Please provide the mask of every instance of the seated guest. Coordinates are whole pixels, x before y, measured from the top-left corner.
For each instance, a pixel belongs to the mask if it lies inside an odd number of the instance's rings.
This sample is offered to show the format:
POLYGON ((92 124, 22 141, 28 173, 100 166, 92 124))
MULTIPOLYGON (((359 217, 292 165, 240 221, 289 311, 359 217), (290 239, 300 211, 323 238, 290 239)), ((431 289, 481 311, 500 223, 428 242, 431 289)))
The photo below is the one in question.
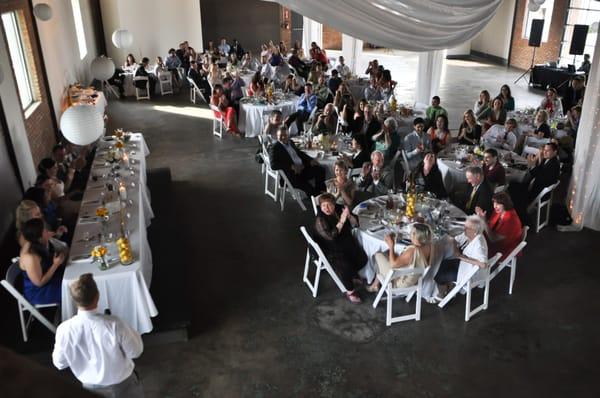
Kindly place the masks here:
POLYGON ((265 95, 265 91, 264 82, 263 82, 261 77, 260 72, 256 72, 252 78, 251 82, 248 88, 248 93, 247 91, 248 96, 256 96, 256 97, 265 95))
POLYGON ((354 99, 346 83, 342 83, 338 89, 335 94, 333 103, 336 108, 341 112, 344 128, 348 130, 354 120, 353 116, 355 103, 354 99))
POLYGON ((269 155, 270 155, 271 166, 273 170, 283 170, 290 182, 294 187, 303 191, 308 195, 316 196, 325 190, 325 169, 318 164, 318 162, 296 147, 293 142, 289 140, 288 131, 286 127, 280 127, 277 132, 277 141, 271 146, 269 155), (314 180, 314 186, 310 184, 310 180, 314 180))
POLYGON ((573 137, 574 141, 576 138, 578 129, 580 121, 582 108, 579 106, 573 106, 567 114, 567 123, 565 127, 570 133, 573 137))
POLYGON ((327 103, 323 109, 323 112, 318 115, 317 120, 313 129, 313 134, 329 134, 333 135, 336 131, 338 118, 332 103, 327 103))
POLYGON ((56 230, 60 223, 60 219, 63 215, 59 213, 58 205, 52 200, 50 187, 46 184, 40 187, 32 187, 25 191, 23 199, 35 202, 42 211, 44 220, 45 220, 51 230, 56 230))
POLYGON ((310 69, 310 71, 308 75, 307 81, 312 83, 314 85, 318 84, 319 77, 323 75, 322 68, 321 70, 321 65, 318 63, 313 63, 310 69))
POLYGON ((347 291, 346 296, 353 303, 361 303, 360 298, 354 287, 354 279, 358 279, 358 271, 366 265, 368 261, 367 256, 352 234, 352 227, 358 226, 358 220, 350 211, 348 206, 336 205, 335 196, 326 193, 319 196, 319 209, 315 224, 315 228, 318 239, 325 255, 331 264, 347 291))
POLYGON ((503 107, 502 99, 498 97, 493 99, 492 104, 488 109, 481 114, 479 120, 484 123, 483 130, 485 131, 493 125, 497 124, 504 125, 507 116, 506 111, 503 107))
MULTIPOLYGON (((396 238, 395 234, 387 234, 384 239, 388 249, 387 254, 379 252, 375 254, 376 277, 373 283, 367 287, 367 291, 372 292, 377 292, 381 286, 379 279, 384 280, 389 271, 400 268, 405 269, 419 268, 424 269, 430 265, 433 252, 432 242, 433 236, 431 229, 428 225, 421 223, 413 223, 410 235, 411 244, 398 255, 395 250, 396 238)), ((396 288, 415 286, 419 279, 419 275, 406 275, 392 279, 392 285, 396 288)))
POLYGON ((515 102, 513 97, 512 96, 510 88, 508 85, 505 84, 501 86, 501 87, 499 95, 497 97, 502 99, 503 103, 503 107, 506 112, 511 112, 515 110, 515 102))
POLYGON ((278 47, 279 51, 283 56, 287 55, 288 51, 286 46, 284 42, 282 41, 280 41, 277 47, 278 47))
POLYGON ((348 167, 344 161, 345 160, 337 160, 334 165, 334 173, 335 177, 325 181, 326 188, 327 192, 334 196, 337 204, 344 205, 350 208, 353 207, 355 198, 356 186, 353 180, 348 178, 348 167))
POLYGON ((198 71, 198 64, 195 62, 190 62, 190 66, 188 70, 187 75, 196 85, 201 91, 203 96, 208 103, 211 97, 212 93, 211 87, 206 77, 203 73, 198 71))
POLYGON ((126 60, 123 66, 124 70, 133 72, 137 69, 138 65, 133 54, 132 55, 131 53, 127 55, 126 60))
POLYGON ((413 123, 414 127, 414 130, 404 138, 404 148, 410 169, 406 171, 407 173, 413 170, 423 159, 425 152, 431 151, 431 141, 428 136, 424 133, 425 125, 425 121, 421 118, 415 118, 413 123))
POLYGON ((383 96, 381 91, 377 83, 375 78, 371 78, 373 79, 370 79, 369 86, 367 86, 364 90, 364 98, 368 101, 379 101, 383 100, 383 96))
MULTIPOLYGON (((229 88, 231 95, 231 99, 234 104, 238 104, 240 99, 244 97, 243 89, 241 88, 245 87, 245 83, 243 79, 239 76, 239 72, 236 70, 228 80, 229 84, 228 90, 229 88)), ((225 83, 226 78, 223 82, 225 83)))
POLYGON ((483 136, 482 141, 488 146, 514 151, 517 143, 517 138, 515 134, 517 126, 516 120, 512 118, 505 122, 504 126, 497 124, 490 127, 483 136))
MULTIPOLYGON (((450 291, 453 282, 457 282, 461 280, 462 275, 466 274, 475 267, 482 269, 487 268, 488 252, 487 244, 483 234, 485 229, 485 222, 477 216, 469 216, 465 222, 464 228, 464 232, 454 238, 453 252, 453 258, 445 260, 441 263, 440 267, 434 279, 438 284, 438 289, 439 293, 437 298, 440 300, 450 291)), ((478 279, 476 275, 475 279, 478 279)))
MULTIPOLYGON (((342 79, 347 79, 351 77, 351 71, 349 67, 345 64, 345 60, 343 56, 339 56, 338 60, 338 64, 336 65, 336 69, 342 79)), ((332 73, 333 75, 333 70, 332 73)))
POLYGON ((549 118, 559 117, 563 117, 563 111, 562 104, 558 96, 556 89, 550 88, 546 91, 546 95, 542 101, 538 109, 541 110, 545 110, 548 114, 549 118))
POLYGON ((482 115, 483 114, 488 111, 491 106, 491 101, 489 92, 486 90, 482 90, 479 95, 479 100, 475 102, 473 109, 474 114, 477 120, 481 119, 482 115))
MULTIPOLYGON (((508 193, 504 192, 494 193, 492 200, 494 212, 489 219, 486 235, 489 252, 494 254, 500 252, 502 255, 501 260, 504 260, 521 241, 522 233, 522 225, 518 215, 514 209, 512 201, 508 193)), ((486 212, 476 207, 476 214, 484 220, 487 216, 486 212)))
POLYGON ((236 114, 235 110, 226 96, 222 85, 218 84, 214 86, 213 92, 210 98, 210 104, 218 108, 219 112, 215 111, 215 116, 218 118, 223 117, 228 133, 239 136, 240 134, 236 124, 236 114))
POLYGON ((352 137, 351 145, 352 153, 352 157, 347 156, 342 154, 342 157, 350 167, 354 169, 358 168, 362 168, 365 163, 369 162, 370 156, 365 148, 364 137, 360 135, 355 135, 357 136, 352 137))
MULTIPOLYGON (((178 67, 181 67, 181 61, 177 56, 174 48, 171 48, 168 53, 168 55, 165 60, 165 64, 168 70, 172 72, 176 72, 178 67)), ((178 79, 178 74, 177 77, 178 79)))
POLYGON ((370 151, 373 149, 374 145, 373 136, 381 130, 381 124, 374 115, 372 106, 368 103, 364 108, 363 114, 354 119, 353 124, 351 128, 353 135, 364 135, 367 147, 366 149, 370 151))
POLYGON ((69 190, 75 171, 73 168, 71 175, 67 175, 66 182, 62 181, 57 177, 59 169, 58 163, 54 160, 50 158, 43 158, 38 165, 38 170, 39 174, 36 180, 36 186, 47 186, 51 191, 51 197, 55 200, 59 200, 65 196, 65 192, 69 190))
MULTIPOLYGON (((29 200, 22 200, 16 210, 15 225, 17 233, 16 234, 18 243, 20 247, 23 247, 27 242, 23 236, 22 232, 24 224, 28 221, 35 218, 39 219, 43 219, 43 214, 41 209, 36 202, 29 200)), ((54 233, 54 237, 67 240, 68 238, 64 235, 69 232, 67 227, 63 225, 58 225, 54 233)))
POLYGON ((325 77, 326 76, 322 75, 318 77, 318 82, 316 86, 314 86, 314 92, 317 97, 317 108, 322 109, 325 105, 325 104, 329 103, 333 101, 333 95, 327 86, 325 77))
POLYGON ((434 96, 431 101, 431 105, 426 109, 426 117, 429 125, 433 125, 439 116, 442 115, 448 116, 447 112, 440 104, 441 101, 439 96, 434 96))
POLYGON ((311 83, 306 83, 304 87, 304 92, 297 101, 297 110, 286 118, 285 123, 288 128, 293 122, 297 122, 296 123, 299 135, 304 131, 304 124, 309 118, 317 105, 317 96, 314 94, 312 89, 313 87, 311 83))
MULTIPOLYGON (((73 180, 75 173, 75 169, 73 165, 75 158, 74 154, 67 152, 67 148, 63 144, 59 143, 53 146, 52 153, 52 160, 55 161, 58 168, 56 175, 57 178, 62 181, 66 184, 69 180, 73 180)), ((70 187, 65 187, 68 192, 70 187)))
POLYGON ((447 198, 448 196, 443 183, 443 178, 436 161, 436 155, 432 153, 426 153, 423 160, 411 174, 409 180, 414 183, 416 192, 429 192, 434 194, 439 199, 447 198))
POLYGON ((241 63, 241 69, 247 69, 253 71, 257 71, 260 67, 260 63, 252 56, 251 52, 247 52, 243 55, 241 63))
POLYGON ((62 277, 64 270, 63 266, 67 255, 63 252, 57 252, 49 239, 54 235, 45 227, 43 219, 37 218, 32 218, 23 224, 21 232, 25 242, 20 253, 19 266, 23 272, 24 282, 24 297, 32 304, 49 304, 61 302, 61 291, 62 277))
POLYGON ((527 160, 530 168, 529 173, 533 180, 533 182, 529 191, 529 202, 536 198, 537 196, 544 188, 554 184, 559 180, 560 172, 560 163, 558 157, 558 147, 555 143, 550 142, 541 149, 538 155, 529 155, 527 160))
POLYGON ((146 57, 144 57, 135 72, 135 77, 148 77, 147 83, 146 81, 134 81, 134 85, 138 88, 142 89, 146 89, 146 84, 149 84, 149 89, 150 97, 154 96, 155 92, 155 88, 157 81, 156 76, 148 74, 147 69, 150 60, 146 57))
POLYGON ((445 148, 447 144, 450 137, 450 132, 448 128, 448 118, 444 115, 439 115, 435 121, 435 126, 430 127, 427 133, 431 140, 431 147, 434 153, 437 153, 445 148))
POLYGON ((292 74, 288 75, 284 83, 283 92, 286 93, 291 93, 297 95, 302 95, 302 94, 304 90, 304 86, 298 82, 297 78, 292 74))
POLYGON ((584 54, 584 60, 583 60, 581 65, 577 70, 577 71, 581 71, 588 75, 591 67, 590 56, 590 54, 584 54))
POLYGON ((291 55, 288 60, 288 64, 295 69, 296 73, 301 76, 305 79, 307 79, 310 68, 298 55, 298 51, 293 48, 291 55))
POLYGON ((281 110, 273 110, 270 115, 267 123, 264 127, 263 131, 263 135, 273 141, 277 139, 277 130, 281 127, 283 123, 283 118, 281 110))
POLYGON ((237 58, 238 59, 242 59, 242 58, 245 53, 243 48, 237 39, 233 39, 232 46, 231 44, 229 54, 235 54, 237 58))
POLYGON ((397 131, 397 121, 392 117, 387 117, 384 122, 381 131, 373 136, 374 144, 374 149, 383 153, 387 165, 393 159, 400 147, 400 137, 397 131))
POLYGON ((212 59, 211 57, 211 62, 208 67, 208 74, 207 78, 210 83, 213 87, 220 82, 221 78, 221 72, 218 66, 218 58, 214 57, 212 59))
POLYGON ((283 58, 279 52, 279 48, 275 48, 270 57, 268 61, 271 66, 276 67, 282 65, 284 61, 283 58))
POLYGON ((53 365, 60 369, 70 367, 73 374, 82 384, 84 388, 104 397, 144 397, 143 388, 135 370, 132 359, 141 356, 143 344, 140 334, 127 324, 115 316, 98 313, 99 292, 91 273, 80 275, 78 279, 69 285, 70 294, 77 307, 78 311, 76 315, 58 326, 52 356, 53 365))
POLYGON ((459 129, 458 142, 463 145, 478 145, 481 137, 481 126, 477 122, 473 110, 467 110, 463 116, 463 121, 459 129))
POLYGON ((490 186, 492 188, 506 184, 505 170, 498 160, 498 153, 494 148, 489 148, 485 150, 483 157, 483 169, 485 180, 490 186))
POLYGON ((342 79, 338 75, 338 71, 334 68, 331 72, 331 76, 328 81, 327 83, 328 87, 331 92, 332 93, 336 93, 338 89, 342 83, 342 79))
POLYGON ((263 43, 261 46, 260 61, 261 64, 265 64, 267 63, 271 53, 268 46, 267 45, 263 43))
POLYGON ((167 68, 163 61, 162 57, 158 56, 157 55, 155 62, 156 62, 154 68, 154 74, 157 78, 159 74, 161 72, 166 72, 167 70, 167 68))
POLYGON ((394 180, 393 171, 388 167, 384 167, 385 159, 383 153, 375 150, 371 155, 371 163, 367 163, 363 164, 361 172, 357 180, 357 186, 361 191, 370 193, 374 196, 379 196, 387 194, 389 190, 393 188, 394 180))
POLYGON ((229 54, 231 48, 229 44, 228 45, 227 40, 226 38, 222 38, 219 46, 218 47, 220 54, 226 56, 229 54))
POLYGON ((487 212, 487 214, 491 214, 492 202, 492 195, 493 193, 488 183, 484 179, 483 170, 479 167, 474 167, 472 166, 467 168, 466 173, 466 178, 469 185, 469 190, 467 194, 467 200, 462 209, 469 215, 475 214, 475 208, 478 207, 487 212))
POLYGON ((583 76, 576 76, 571 82, 570 86, 566 89, 562 99, 562 109, 567 111, 571 109, 575 106, 581 106, 582 104, 585 92, 585 85, 583 76))
POLYGON ((326 52, 317 45, 315 41, 311 43, 310 55, 311 59, 322 66, 325 70, 326 69, 329 61, 326 55, 326 52))

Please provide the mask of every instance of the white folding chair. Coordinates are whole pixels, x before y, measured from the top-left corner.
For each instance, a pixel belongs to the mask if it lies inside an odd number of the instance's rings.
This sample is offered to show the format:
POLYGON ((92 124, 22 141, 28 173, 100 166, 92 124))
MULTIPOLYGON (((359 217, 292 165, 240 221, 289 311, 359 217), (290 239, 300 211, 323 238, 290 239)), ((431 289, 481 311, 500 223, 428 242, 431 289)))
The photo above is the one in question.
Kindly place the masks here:
POLYGON ((358 176, 359 176, 362 170, 362 168, 349 168, 348 171, 347 178, 349 179, 353 179, 358 176))
POLYGON ((318 210, 319 206, 318 201, 318 196, 315 196, 311 195, 311 202, 312 206, 315 216, 319 215, 318 214, 318 210))
POLYGON ((318 244, 314 241, 303 225, 300 229, 308 244, 303 277, 303 281, 307 284, 314 297, 316 297, 318 290, 321 271, 325 270, 329 274, 342 293, 346 293, 347 291, 318 244), (311 263, 316 266, 314 281, 311 281, 308 275, 311 263))
POLYGON ((536 214, 536 233, 540 233, 538 232, 549 223, 550 212, 553 195, 553 192, 559 184, 559 180, 556 183, 543 189, 531 203, 528 207, 527 212, 531 212, 535 210, 536 214), (545 219, 542 222, 542 217, 545 219), (544 200, 544 198, 547 194, 547 196, 544 200), (543 210, 545 206, 545 211, 543 210))
POLYGON ((28 336, 27 332, 31 321, 35 318, 53 333, 56 333, 56 326, 40 313, 38 309, 43 308, 58 307, 59 303, 46 304, 40 305, 33 305, 16 289, 16 281, 22 272, 18 265, 18 258, 15 258, 8 270, 4 280, 0 281, 0 283, 17 301, 21 327, 24 342, 28 342, 28 336), (29 313, 27 317, 25 311, 29 313))
POLYGON ((337 116, 337 121, 335 133, 337 135, 340 131, 345 125, 345 121, 343 120, 343 116, 341 112, 339 110, 337 106, 334 106, 335 111, 337 116))
POLYGON ((214 135, 222 139, 223 132, 223 128, 225 124, 224 116, 218 107, 212 104, 210 104, 210 108, 213 112, 213 135, 214 135))
POLYGON ((283 182, 283 185, 279 189, 279 198, 281 209, 283 212, 285 203, 286 191, 295 200, 303 211, 306 211, 307 209, 302 200, 306 195, 303 191, 297 189, 291 184, 289 180, 285 174, 282 170, 278 170, 279 176, 283 182))
POLYGON ((397 268, 389 271, 382 280, 377 273, 376 278, 380 281, 381 287, 372 305, 375 309, 385 293, 387 302, 386 313, 386 325, 389 326, 393 323, 411 320, 419 321, 421 316, 422 282, 427 270, 423 268, 413 268, 409 269, 397 268), (416 305, 415 312, 410 314, 393 317, 393 308, 392 303, 394 297, 405 296, 408 303, 412 297, 416 292, 416 305), (407 287, 393 287, 393 280, 399 277, 408 275, 419 276, 417 283, 415 285, 407 287))
POLYGON ((265 167, 265 178, 264 191, 265 195, 271 197, 277 203, 279 192, 279 172, 271 168, 270 159, 268 154, 264 149, 262 155, 263 160, 263 164, 265 167), (271 192, 270 188, 270 183, 272 180, 273 189, 271 192))
POLYGON ((499 185, 495 187, 494 192, 494 193, 498 193, 506 191, 508 187, 508 185, 499 185))
POLYGON ((190 101, 194 103, 195 105, 197 97, 198 98, 200 98, 202 102, 207 103, 205 98, 203 94, 204 94, 204 91, 197 86, 193 80, 189 77, 187 77, 188 82, 190 86, 190 101))
POLYGON ((466 294, 465 315, 465 322, 469 320, 472 316, 481 311, 487 309, 489 300, 490 268, 494 266, 501 256, 501 253, 497 253, 496 255, 487 261, 487 265, 482 271, 481 273, 479 267, 473 266, 460 282, 458 280, 455 286, 438 305, 441 309, 459 293, 466 294), (484 292, 483 303, 472 310, 471 309, 471 296, 472 290, 477 287, 484 287, 484 292))
POLYGON ((173 85, 172 81, 173 77, 172 73, 169 71, 159 71, 158 73, 158 77, 160 88, 161 95, 173 94, 173 85))
POLYGON ((146 76, 134 76, 133 78, 136 95, 137 100, 148 99, 149 101, 150 97, 150 89, 149 78, 146 76), (136 82, 145 82, 145 88, 141 88, 136 85, 136 82))
POLYGON ((525 226, 522 231, 522 236, 521 241, 501 263, 490 274, 490 281, 494 279, 504 268, 509 267, 511 270, 510 274, 509 289, 509 295, 512 294, 514 282, 516 278, 517 259, 517 255, 522 251, 527 244, 526 240, 527 234, 529 227, 525 226))

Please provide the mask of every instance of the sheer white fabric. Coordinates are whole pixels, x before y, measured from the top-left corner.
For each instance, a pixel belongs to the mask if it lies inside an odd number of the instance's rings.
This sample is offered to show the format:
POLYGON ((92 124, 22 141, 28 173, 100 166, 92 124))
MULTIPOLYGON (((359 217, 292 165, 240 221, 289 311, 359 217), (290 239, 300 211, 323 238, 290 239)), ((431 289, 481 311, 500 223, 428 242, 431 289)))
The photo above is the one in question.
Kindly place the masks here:
POLYGON ((420 103, 429 104, 433 96, 438 94, 438 92, 441 80, 442 70, 446 52, 445 50, 434 50, 436 51, 423 52, 419 53, 419 60, 415 96, 416 102, 420 103))
POLYGON ((600 35, 598 35, 590 73, 587 83, 585 100, 583 104, 582 117, 579 125, 575 153, 575 160, 569 193, 569 204, 574 226, 580 229, 586 227, 596 230, 600 230, 600 131, 600 83, 600 35))
POLYGON ((341 32, 377 45, 395 49, 421 52, 455 47, 470 39, 482 30, 495 13, 503 0, 379 0, 375 1, 353 0, 278 0, 279 3, 313 20, 324 23, 341 32))
POLYGON ((303 19, 303 39, 302 46, 304 50, 306 58, 308 57, 312 42, 316 42, 319 47, 323 46, 322 45, 322 24, 304 16, 303 19))

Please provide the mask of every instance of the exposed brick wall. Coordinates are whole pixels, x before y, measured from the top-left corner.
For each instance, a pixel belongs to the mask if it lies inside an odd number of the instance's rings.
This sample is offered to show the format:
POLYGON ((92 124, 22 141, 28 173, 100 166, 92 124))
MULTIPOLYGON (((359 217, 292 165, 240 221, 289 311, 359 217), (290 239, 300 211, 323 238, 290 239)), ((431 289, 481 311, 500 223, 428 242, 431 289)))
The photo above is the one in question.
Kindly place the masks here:
POLYGON ((342 35, 341 33, 326 25, 323 25, 322 29, 322 38, 323 42, 322 49, 342 50, 342 35))
POLYGON ((283 41, 286 47, 289 49, 292 47, 291 38, 291 10, 287 8, 280 6, 280 41, 283 41))
MULTIPOLYGON (((569 0, 554 0, 554 4, 548 38, 548 42, 542 42, 540 47, 536 48, 534 63, 544 63, 548 61, 555 61, 559 58, 561 41, 563 36, 564 26, 569 0)), ((527 0, 517 0, 515 22, 513 26, 513 37, 511 45, 511 52, 509 62, 511 66, 522 69, 526 69, 530 67, 533 52, 533 48, 528 46, 528 40, 522 38, 522 32, 527 0)))
POLYGON ((39 101, 36 108, 25 119, 25 112, 23 113, 27 135, 32 153, 34 164, 37 165, 41 159, 50 155, 52 147, 56 142, 56 138, 54 122, 50 105, 50 96, 46 89, 45 78, 42 61, 40 45, 35 36, 33 17, 29 1, 23 0, 13 0, 0 3, 0 13, 12 11, 22 11, 17 13, 22 31, 24 43, 29 43, 24 45, 28 62, 34 69, 32 74, 31 72, 32 83, 35 98, 39 101))

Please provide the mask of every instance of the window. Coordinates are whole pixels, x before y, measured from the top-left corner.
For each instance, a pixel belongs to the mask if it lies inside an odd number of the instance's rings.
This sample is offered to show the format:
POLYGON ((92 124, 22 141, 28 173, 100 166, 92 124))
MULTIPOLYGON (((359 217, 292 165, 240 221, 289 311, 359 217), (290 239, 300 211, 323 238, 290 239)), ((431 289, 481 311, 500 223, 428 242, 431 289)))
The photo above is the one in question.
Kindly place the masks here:
POLYGON ((22 31, 18 16, 19 10, 2 14, 2 21, 5 33, 12 65, 15 75, 19 95, 22 107, 25 110, 36 100, 32 82, 32 78, 31 74, 34 66, 29 64, 26 54, 22 31))
POLYGON ((575 64, 578 68, 583 60, 583 55, 574 56, 569 54, 574 25, 578 24, 583 25, 588 25, 589 27, 584 50, 584 54, 589 54, 593 59, 595 43, 598 33, 598 29, 600 18, 600 2, 593 0, 571 0, 568 11, 563 37, 561 44, 560 61, 561 65, 575 64))
POLYGON ((529 2, 532 0, 528 0, 525 6, 523 29, 522 35, 523 39, 529 39, 531 28, 531 24, 533 19, 543 19, 544 23, 542 35, 542 42, 547 42, 549 33, 553 10, 554 0, 546 0, 540 7, 538 11, 534 12, 529 11, 529 2))
POLYGON ((79 0, 71 0, 76 33, 78 44, 79 49, 80 59, 84 59, 87 54, 87 48, 85 34, 81 12, 80 4, 79 0))

